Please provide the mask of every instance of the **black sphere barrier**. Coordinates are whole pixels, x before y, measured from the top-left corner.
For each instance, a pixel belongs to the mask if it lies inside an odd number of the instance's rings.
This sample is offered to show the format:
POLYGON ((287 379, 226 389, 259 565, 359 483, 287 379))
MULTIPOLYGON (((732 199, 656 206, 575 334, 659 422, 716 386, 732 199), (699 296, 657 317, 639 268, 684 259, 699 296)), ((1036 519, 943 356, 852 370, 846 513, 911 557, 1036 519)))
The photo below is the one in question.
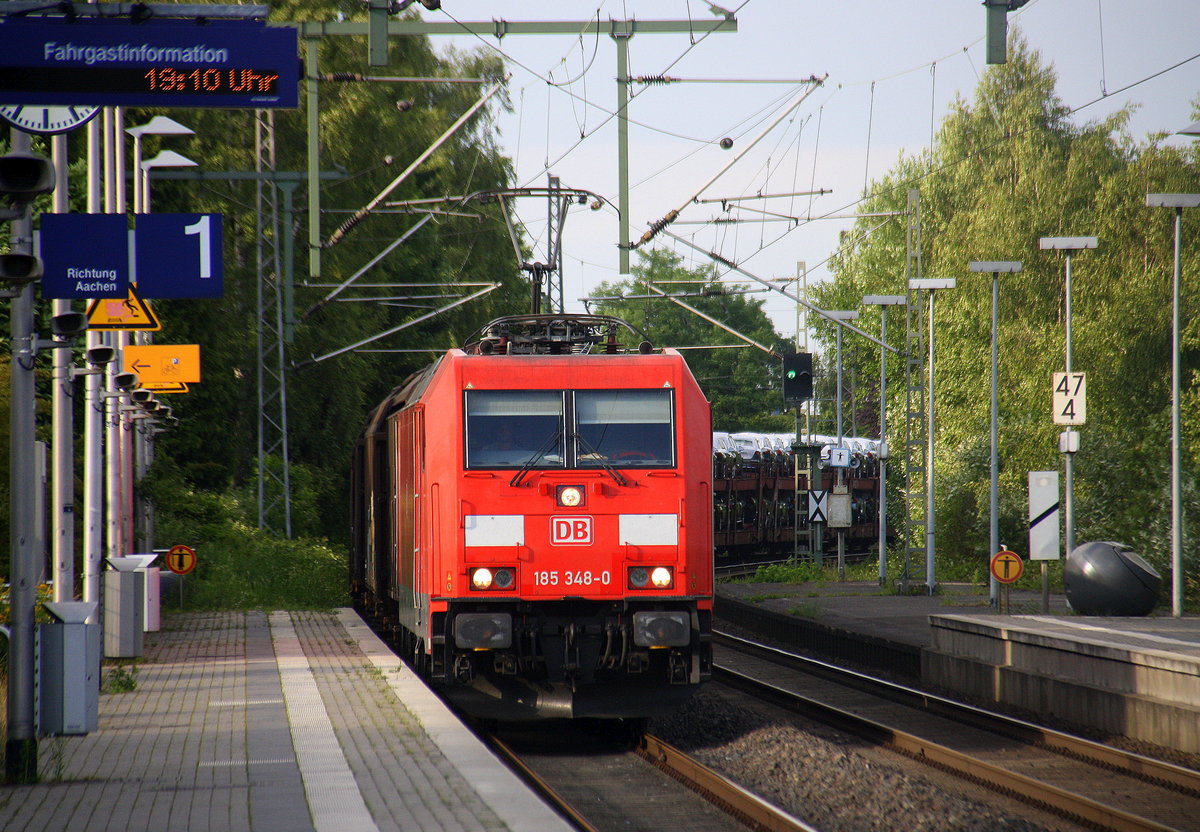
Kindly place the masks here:
POLYGON ((1064 569, 1064 588, 1067 600, 1073 610, 1085 615, 1126 616, 1145 616, 1152 612, 1158 601, 1163 580, 1158 572, 1140 556, 1123 544, 1110 541, 1097 541, 1079 545, 1069 554, 1064 569))

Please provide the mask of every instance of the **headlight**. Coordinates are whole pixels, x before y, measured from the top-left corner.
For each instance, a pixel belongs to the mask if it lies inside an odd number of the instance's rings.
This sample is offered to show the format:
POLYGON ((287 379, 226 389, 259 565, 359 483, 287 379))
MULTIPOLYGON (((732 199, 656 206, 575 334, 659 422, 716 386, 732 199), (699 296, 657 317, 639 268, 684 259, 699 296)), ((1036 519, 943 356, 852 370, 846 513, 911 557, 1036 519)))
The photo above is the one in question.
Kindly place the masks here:
POLYGON ((585 502, 585 487, 577 485, 561 485, 556 487, 556 504, 561 507, 567 507, 571 508, 583 506, 585 502))
POLYGON ((632 589, 670 589, 673 585, 673 568, 665 566, 647 567, 637 566, 629 568, 628 575, 628 586, 632 589))
POLYGON ((511 615, 507 613, 461 613, 454 617, 454 636, 457 647, 467 649, 503 649, 511 646, 512 638, 512 628, 511 615))
POLYGON ((637 646, 656 647, 685 646, 690 644, 691 638, 689 619, 689 613, 681 611, 645 611, 634 613, 633 619, 634 629, 634 641, 637 646))
POLYGON ((471 586, 473 590, 508 590, 513 588, 515 584, 515 569, 508 567, 475 567, 470 572, 471 586))

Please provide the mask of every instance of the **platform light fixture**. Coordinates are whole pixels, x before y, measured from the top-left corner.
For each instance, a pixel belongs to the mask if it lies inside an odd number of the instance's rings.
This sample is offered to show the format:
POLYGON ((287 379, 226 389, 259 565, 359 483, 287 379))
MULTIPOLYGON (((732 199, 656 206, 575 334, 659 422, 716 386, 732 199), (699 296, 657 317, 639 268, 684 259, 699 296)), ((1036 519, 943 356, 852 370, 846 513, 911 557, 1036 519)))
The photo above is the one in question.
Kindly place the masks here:
MULTIPOLYGON (((1022 263, 1015 261, 971 261, 968 268, 972 273, 992 273, 991 338, 991 397, 990 430, 990 518, 989 559, 1000 551, 998 523, 999 513, 998 481, 999 464, 998 441, 998 331, 999 275, 1003 273, 1019 273, 1022 269, 1022 263)), ((994 607, 998 603, 999 588, 995 576, 990 576, 990 600, 994 607)))
MULTIPOLYGON (((1043 250, 1056 250, 1065 252, 1065 373, 1073 373, 1072 364, 1072 258, 1076 251, 1094 249, 1098 247, 1098 238, 1093 236, 1076 237, 1043 237, 1039 239, 1039 248, 1043 250)), ((1068 427, 1060 439, 1060 447, 1065 455, 1065 531, 1066 555, 1069 556, 1074 547, 1074 529, 1075 521, 1074 498, 1074 455, 1078 450, 1077 433, 1068 427)))
MULTIPOLYGON (((878 465, 879 489, 879 510, 878 577, 880 586, 886 585, 887 543, 887 497, 886 482, 887 440, 887 394, 886 375, 887 352, 885 346, 880 346, 880 445, 878 465)), ((907 300, 904 295, 865 295, 862 300, 863 304, 879 306, 881 318, 880 331, 880 341, 886 345, 886 334, 887 306, 906 306, 907 300)))
POLYGON ((936 587, 935 554, 935 484, 934 441, 936 425, 935 416, 935 343, 934 335, 935 299, 937 292, 956 288, 956 278, 913 278, 908 281, 909 291, 926 291, 928 295, 928 370, 927 444, 926 533, 926 581, 928 594, 934 594, 936 587))
POLYGON ((149 213, 151 209, 150 170, 159 167, 196 167, 198 163, 174 151, 164 150, 154 157, 140 163, 141 195, 140 213, 149 213))
MULTIPOLYGON (((1182 262, 1181 255, 1182 217, 1183 209, 1200 207, 1200 194, 1152 194, 1146 196, 1146 207, 1164 207, 1174 209, 1174 257, 1172 291, 1172 377, 1171 410, 1171 485, 1172 507, 1171 543, 1172 591, 1172 617, 1182 617, 1183 607, 1182 518, 1181 467, 1180 391, 1181 379, 1180 354, 1180 306, 1182 262)), ((1200 136, 1200 121, 1184 129, 1181 134, 1200 136)))
POLYGON ((157 115, 145 124, 128 128, 124 131, 133 137, 133 168, 135 175, 133 182, 133 203, 134 213, 145 213, 147 198, 144 182, 140 173, 142 169, 142 137, 149 135, 169 136, 194 135, 193 130, 164 115, 157 115))

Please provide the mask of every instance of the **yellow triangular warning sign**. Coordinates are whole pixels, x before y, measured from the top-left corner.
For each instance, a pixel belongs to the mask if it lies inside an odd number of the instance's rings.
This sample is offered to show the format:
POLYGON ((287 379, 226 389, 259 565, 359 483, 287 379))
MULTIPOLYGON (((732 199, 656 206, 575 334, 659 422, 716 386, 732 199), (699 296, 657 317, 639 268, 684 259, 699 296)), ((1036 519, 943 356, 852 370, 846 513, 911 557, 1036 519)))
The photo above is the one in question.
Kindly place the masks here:
POLYGON ((135 288, 131 283, 127 299, 112 298, 94 300, 88 310, 88 325, 90 329, 103 330, 161 331, 161 323, 153 312, 148 301, 141 299, 136 292, 135 288))

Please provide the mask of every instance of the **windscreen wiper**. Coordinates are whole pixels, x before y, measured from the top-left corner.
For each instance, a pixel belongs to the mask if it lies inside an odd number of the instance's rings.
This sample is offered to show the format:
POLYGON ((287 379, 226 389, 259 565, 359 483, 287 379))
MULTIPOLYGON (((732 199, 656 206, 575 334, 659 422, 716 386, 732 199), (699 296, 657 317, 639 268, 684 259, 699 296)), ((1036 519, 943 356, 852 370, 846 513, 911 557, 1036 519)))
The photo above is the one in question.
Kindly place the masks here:
POLYGON ((571 438, 585 449, 589 453, 595 457, 595 461, 608 472, 619 485, 626 487, 630 485, 629 481, 615 468, 608 459, 578 433, 571 434, 571 438))
POLYGON ((561 427, 534 453, 510 481, 510 486, 517 487, 532 469, 537 462, 554 446, 563 435, 561 427))

